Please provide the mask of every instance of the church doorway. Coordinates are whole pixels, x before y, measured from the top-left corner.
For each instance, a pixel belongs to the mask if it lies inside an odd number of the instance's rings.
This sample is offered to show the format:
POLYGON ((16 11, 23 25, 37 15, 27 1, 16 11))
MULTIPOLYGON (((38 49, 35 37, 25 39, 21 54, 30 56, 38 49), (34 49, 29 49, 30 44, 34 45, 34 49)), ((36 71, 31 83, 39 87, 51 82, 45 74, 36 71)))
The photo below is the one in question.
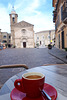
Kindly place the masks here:
POLYGON ((26 42, 23 42, 23 47, 26 48, 26 42))

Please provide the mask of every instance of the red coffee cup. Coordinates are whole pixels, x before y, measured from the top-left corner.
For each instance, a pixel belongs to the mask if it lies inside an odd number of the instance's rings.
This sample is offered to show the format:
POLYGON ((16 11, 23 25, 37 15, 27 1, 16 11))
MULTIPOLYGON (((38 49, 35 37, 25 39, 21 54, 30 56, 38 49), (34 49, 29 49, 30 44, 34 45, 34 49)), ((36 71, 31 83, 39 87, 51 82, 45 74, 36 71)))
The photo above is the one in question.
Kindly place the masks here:
POLYGON ((45 77, 42 73, 34 72, 29 72, 31 73, 26 73, 22 75, 22 79, 19 79, 15 80, 14 84, 15 88, 22 92, 26 93, 26 97, 27 96, 31 98, 36 98, 40 96, 41 94, 41 90, 42 90, 44 85, 45 77))

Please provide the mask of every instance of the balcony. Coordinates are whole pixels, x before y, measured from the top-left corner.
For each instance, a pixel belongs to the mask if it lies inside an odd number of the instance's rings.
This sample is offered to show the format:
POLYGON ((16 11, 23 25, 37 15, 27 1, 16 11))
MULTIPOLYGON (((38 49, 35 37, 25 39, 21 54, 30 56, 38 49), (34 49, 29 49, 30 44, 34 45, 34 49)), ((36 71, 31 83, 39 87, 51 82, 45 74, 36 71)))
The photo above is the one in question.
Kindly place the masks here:
POLYGON ((67 7, 65 7, 65 8, 62 12, 62 20, 64 24, 67 24, 67 7))
POLYGON ((56 18, 57 14, 56 10, 54 11, 53 12, 53 22, 55 23, 56 18))

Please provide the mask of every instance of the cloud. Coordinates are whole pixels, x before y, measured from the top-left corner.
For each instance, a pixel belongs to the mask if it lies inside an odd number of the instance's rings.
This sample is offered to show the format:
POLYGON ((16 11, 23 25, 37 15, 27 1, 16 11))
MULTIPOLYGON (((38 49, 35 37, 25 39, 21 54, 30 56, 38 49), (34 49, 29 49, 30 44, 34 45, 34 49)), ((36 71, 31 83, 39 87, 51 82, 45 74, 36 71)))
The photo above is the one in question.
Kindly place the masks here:
POLYGON ((25 9, 28 9, 29 11, 34 10, 39 7, 40 3, 39 0, 33 0, 33 2, 29 5, 30 6, 25 9))
MULTIPOLYGON (((35 32, 50 29, 54 29, 54 25, 52 19, 53 19, 51 14, 47 14, 47 10, 46 13, 44 9, 41 8, 43 7, 47 7, 43 5, 47 4, 47 0, 30 0, 32 1, 28 0, 23 0, 23 2, 20 1, 22 0, 15 0, 13 4, 14 4, 15 9, 18 15, 18 21, 22 21, 23 20, 28 22, 32 24, 34 24, 34 30, 35 32)), ((12 5, 13 7, 12 3, 9 2, 7 7, 3 6, 5 5, 0 4, 0 27, 2 30, 3 31, 10 32, 10 19, 9 14, 11 13, 12 5)))
POLYGON ((52 15, 50 14, 45 13, 45 10, 44 12, 40 10, 37 9, 41 7, 42 7, 43 3, 46 3, 46 0, 43 0, 43 2, 40 0, 33 0, 32 2, 28 4, 26 8, 20 10, 22 11, 18 12, 19 16, 20 15, 18 19, 20 20, 18 21, 24 20, 30 23, 34 24, 34 30, 35 32, 45 30, 54 29, 54 25, 52 19, 53 21, 52 15))
POLYGON ((10 23, 8 11, 3 5, 0 5, 0 29, 2 29, 2 31, 9 32, 10 32, 10 23))
POLYGON ((40 14, 39 14, 32 16, 29 17, 29 16, 24 17, 24 20, 32 24, 34 24, 34 31, 36 32, 46 30, 54 29, 54 27, 55 27, 53 23, 51 15, 49 18, 49 14, 47 17, 47 15, 43 15, 42 13, 40 14), (49 19, 50 19, 50 20, 49 21, 49 19))
POLYGON ((12 6, 9 2, 7 10, 9 10, 9 13, 11 11, 12 7, 12 6))
POLYGON ((38 8, 40 4, 40 0, 30 0, 32 1, 27 0, 23 0, 23 2, 19 1, 18 3, 18 0, 16 0, 15 5, 15 9, 19 12, 17 13, 22 13, 26 14, 30 15, 28 14, 38 13, 36 9, 38 8))

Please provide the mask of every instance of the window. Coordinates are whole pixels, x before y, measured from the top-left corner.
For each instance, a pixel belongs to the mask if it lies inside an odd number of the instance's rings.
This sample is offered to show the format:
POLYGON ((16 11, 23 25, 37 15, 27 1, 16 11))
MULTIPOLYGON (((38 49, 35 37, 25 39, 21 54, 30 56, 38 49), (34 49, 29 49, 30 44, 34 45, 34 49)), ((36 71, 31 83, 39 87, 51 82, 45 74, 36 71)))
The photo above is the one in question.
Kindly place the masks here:
POLYGON ((36 38, 39 39, 39 37, 36 38))
POLYGON ((61 20, 62 22, 62 17, 63 5, 61 8, 61 20))
MULTIPOLYGON (((56 20, 55 30, 57 30, 58 27, 60 23, 60 18, 58 14, 57 22, 56 20)), ((61 15, 61 17, 62 17, 62 16, 61 15)))
POLYGON ((63 8, 63 12, 66 6, 64 1, 63 8))
POLYGON ((44 40, 44 35, 43 38, 44 40))
POLYGON ((9 39, 9 44, 11 42, 9 39))
POLYGON ((44 35, 43 34, 42 39, 44 39, 44 35))
POLYGON ((50 36, 47 37, 50 39, 50 36))
POLYGON ((6 35, 4 35, 3 38, 6 38, 6 35))
POLYGON ((7 41, 5 40, 3 40, 3 43, 7 43, 7 41))
POLYGON ((12 36, 9 36, 9 40, 11 37, 12 36))

